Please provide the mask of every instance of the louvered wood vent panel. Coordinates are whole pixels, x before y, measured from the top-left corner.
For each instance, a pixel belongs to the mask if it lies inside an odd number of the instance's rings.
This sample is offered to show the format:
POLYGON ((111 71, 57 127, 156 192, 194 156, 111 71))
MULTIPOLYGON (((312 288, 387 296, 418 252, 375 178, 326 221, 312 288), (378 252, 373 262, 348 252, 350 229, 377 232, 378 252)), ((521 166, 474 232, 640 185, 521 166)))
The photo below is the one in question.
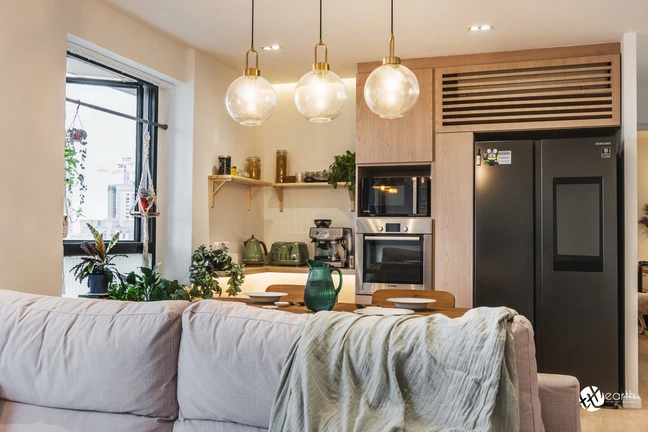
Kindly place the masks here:
POLYGON ((436 120, 437 132, 515 130, 578 127, 619 126, 620 122, 620 102, 619 55, 603 56, 490 65, 444 68, 435 70, 436 120))

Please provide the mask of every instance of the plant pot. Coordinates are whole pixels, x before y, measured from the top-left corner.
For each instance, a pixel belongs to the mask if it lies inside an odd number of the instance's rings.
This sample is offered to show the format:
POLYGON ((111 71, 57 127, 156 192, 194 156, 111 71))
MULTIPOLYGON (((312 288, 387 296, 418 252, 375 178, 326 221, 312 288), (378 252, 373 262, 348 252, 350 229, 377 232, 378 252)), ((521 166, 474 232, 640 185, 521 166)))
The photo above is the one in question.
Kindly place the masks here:
POLYGON ((141 213, 145 213, 148 212, 149 202, 147 198, 140 198, 139 201, 139 208, 141 213))
POLYGON ((90 289, 90 294, 103 294, 107 293, 107 291, 109 280, 106 275, 102 273, 103 274, 98 274, 94 275, 94 274, 89 275, 88 280, 88 285, 90 289))

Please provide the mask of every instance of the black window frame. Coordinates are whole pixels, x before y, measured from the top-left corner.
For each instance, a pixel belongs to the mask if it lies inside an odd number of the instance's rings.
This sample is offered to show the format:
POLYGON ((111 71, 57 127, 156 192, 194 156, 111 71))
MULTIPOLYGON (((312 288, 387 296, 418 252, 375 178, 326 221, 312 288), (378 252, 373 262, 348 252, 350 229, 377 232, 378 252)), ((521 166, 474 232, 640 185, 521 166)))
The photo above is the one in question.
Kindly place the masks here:
MULTIPOLYGON (((108 71, 121 75, 130 81, 120 81, 105 79, 66 77, 66 83, 101 86, 119 88, 131 88, 137 90, 137 112, 135 116, 158 123, 159 88, 155 85, 126 73, 74 53, 68 52, 66 57, 71 57, 108 71)), ((149 167, 154 184, 157 185, 158 131, 156 127, 146 125, 138 121, 136 127, 135 183, 134 190, 138 187, 142 171, 143 147, 143 131, 148 130, 150 134, 149 161, 149 167)), ((134 240, 120 240, 110 251, 114 254, 143 254, 142 227, 143 218, 134 217, 134 240)), ((69 240, 63 239, 63 257, 86 255, 80 247, 84 240, 69 240)), ((149 218, 149 252, 152 256, 152 262, 155 263, 156 255, 156 218, 149 218)))

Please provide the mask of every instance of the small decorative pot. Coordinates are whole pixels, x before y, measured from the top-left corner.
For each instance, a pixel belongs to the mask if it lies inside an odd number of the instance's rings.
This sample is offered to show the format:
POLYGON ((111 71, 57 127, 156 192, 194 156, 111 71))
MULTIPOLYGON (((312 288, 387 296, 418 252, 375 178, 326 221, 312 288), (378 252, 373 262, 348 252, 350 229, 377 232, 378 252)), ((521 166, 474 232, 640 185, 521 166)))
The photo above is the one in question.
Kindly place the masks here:
POLYGON ((149 202, 147 198, 142 197, 139 201, 140 212, 143 213, 144 213, 148 212, 149 202))
POLYGON ((109 281, 105 274, 93 274, 89 275, 88 280, 88 285, 90 289, 90 294, 103 294, 107 293, 108 283, 109 281))

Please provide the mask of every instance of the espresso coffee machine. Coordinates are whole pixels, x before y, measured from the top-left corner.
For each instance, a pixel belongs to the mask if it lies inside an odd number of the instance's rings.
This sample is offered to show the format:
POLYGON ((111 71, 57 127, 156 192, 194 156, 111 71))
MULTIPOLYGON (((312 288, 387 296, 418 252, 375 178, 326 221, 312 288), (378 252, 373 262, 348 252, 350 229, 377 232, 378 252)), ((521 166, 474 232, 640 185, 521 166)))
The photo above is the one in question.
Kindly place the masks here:
POLYGON ((315 244, 315 254, 314 259, 328 264, 333 267, 346 268, 353 268, 354 255, 352 228, 320 227, 312 227, 309 231, 309 236, 315 244))

